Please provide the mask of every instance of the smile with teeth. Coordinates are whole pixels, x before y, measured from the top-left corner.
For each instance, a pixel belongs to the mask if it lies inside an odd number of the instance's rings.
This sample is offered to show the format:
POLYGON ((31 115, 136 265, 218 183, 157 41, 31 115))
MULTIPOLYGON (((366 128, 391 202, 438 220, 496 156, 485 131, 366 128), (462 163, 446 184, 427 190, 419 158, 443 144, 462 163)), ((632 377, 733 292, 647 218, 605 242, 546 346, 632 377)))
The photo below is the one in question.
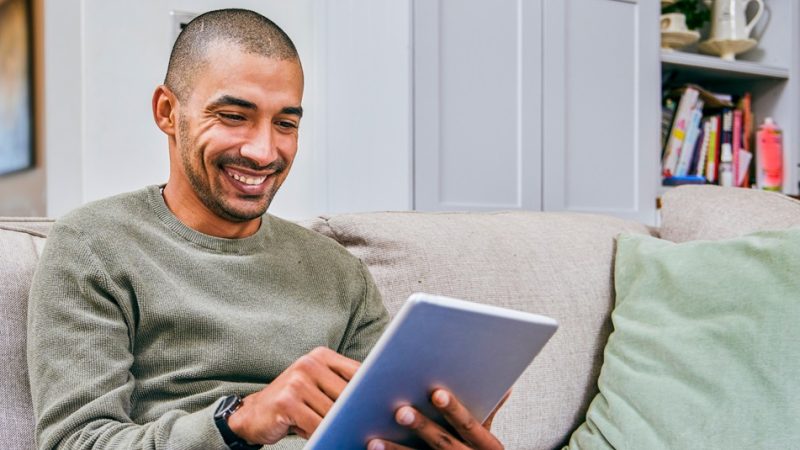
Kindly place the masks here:
POLYGON ((229 176, 238 181, 244 184, 251 185, 257 185, 261 184, 266 180, 267 176, 254 177, 250 176, 246 176, 235 173, 231 171, 226 171, 229 176))

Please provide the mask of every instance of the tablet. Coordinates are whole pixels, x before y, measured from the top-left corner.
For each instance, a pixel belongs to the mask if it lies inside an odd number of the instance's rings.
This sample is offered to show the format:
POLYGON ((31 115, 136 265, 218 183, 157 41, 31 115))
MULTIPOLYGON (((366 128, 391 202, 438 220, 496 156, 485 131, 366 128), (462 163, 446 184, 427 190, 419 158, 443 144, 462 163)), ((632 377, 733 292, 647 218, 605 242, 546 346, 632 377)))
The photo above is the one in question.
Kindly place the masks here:
POLYGON ((448 388, 478 420, 483 422, 557 329, 557 321, 547 317, 439 296, 418 293, 411 296, 395 317, 308 442, 306 449, 365 449, 369 439, 381 438, 414 448, 424 447, 422 441, 394 421, 394 414, 399 407, 410 404, 447 429, 451 429, 429 400, 434 389, 440 387, 448 388))

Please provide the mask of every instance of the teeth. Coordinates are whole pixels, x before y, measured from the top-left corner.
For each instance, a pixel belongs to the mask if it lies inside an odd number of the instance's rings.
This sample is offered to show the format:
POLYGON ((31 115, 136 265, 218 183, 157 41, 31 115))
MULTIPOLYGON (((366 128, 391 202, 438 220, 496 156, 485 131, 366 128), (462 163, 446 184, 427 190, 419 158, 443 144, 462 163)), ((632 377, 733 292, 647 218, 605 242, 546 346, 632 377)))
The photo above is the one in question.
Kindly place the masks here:
POLYGON ((232 172, 231 176, 236 180, 245 184, 250 185, 257 185, 263 183, 267 176, 254 178, 241 176, 232 172))

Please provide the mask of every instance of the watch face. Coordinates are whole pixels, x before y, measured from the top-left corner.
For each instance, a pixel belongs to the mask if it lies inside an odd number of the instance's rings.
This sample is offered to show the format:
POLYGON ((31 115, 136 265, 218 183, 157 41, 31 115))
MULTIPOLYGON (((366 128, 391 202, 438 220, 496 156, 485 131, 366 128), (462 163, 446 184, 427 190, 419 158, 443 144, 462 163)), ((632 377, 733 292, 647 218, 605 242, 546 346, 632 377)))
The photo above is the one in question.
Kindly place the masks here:
POLYGON ((240 397, 233 395, 225 398, 220 404, 215 414, 215 417, 226 419, 236 410, 239 405, 241 401, 240 397))

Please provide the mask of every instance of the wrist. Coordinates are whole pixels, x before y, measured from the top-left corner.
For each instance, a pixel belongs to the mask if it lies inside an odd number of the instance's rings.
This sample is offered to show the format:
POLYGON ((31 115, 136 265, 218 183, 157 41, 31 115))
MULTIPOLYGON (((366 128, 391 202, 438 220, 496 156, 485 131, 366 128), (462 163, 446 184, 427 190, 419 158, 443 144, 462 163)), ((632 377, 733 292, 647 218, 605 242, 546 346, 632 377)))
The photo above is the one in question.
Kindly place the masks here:
POLYGON ((221 402, 214 415, 214 421, 225 443, 233 450, 248 450, 261 448, 261 446, 253 444, 250 440, 246 438, 246 430, 245 421, 241 420, 243 416, 239 411, 243 405, 242 399, 237 396, 228 396, 221 402))
POLYGON ((243 410, 245 400, 242 399, 239 407, 228 416, 227 420, 227 424, 230 430, 236 435, 247 442, 252 444, 254 441, 247 439, 248 433, 247 422, 246 418, 247 412, 243 410))

